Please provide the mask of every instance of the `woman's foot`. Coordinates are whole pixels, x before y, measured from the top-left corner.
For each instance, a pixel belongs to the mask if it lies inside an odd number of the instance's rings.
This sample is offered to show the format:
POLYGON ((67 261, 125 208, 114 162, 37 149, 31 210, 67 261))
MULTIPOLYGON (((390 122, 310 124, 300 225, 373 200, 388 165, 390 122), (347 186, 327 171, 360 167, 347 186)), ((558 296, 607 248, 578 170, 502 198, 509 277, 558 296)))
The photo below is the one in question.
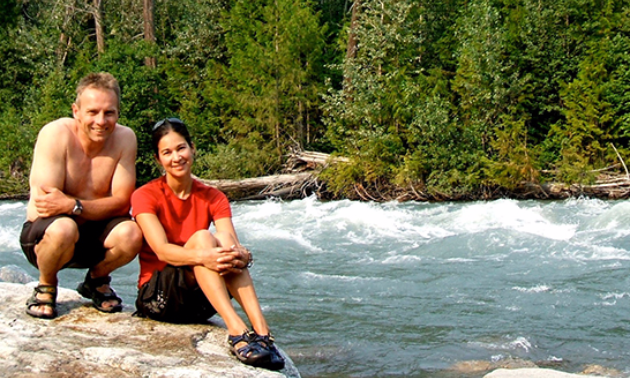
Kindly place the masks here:
POLYGON ((280 352, 275 345, 275 340, 271 334, 266 335, 256 335, 256 339, 263 347, 269 351, 270 355, 270 361, 268 365, 264 367, 270 370, 279 370, 283 369, 285 365, 285 361, 280 352))
POLYGON ((248 365, 256 367, 266 367, 270 362, 271 358, 269 350, 259 343, 257 335, 253 331, 246 330, 243 334, 234 336, 229 334, 228 339, 228 344, 229 342, 231 352, 242 362, 248 365))

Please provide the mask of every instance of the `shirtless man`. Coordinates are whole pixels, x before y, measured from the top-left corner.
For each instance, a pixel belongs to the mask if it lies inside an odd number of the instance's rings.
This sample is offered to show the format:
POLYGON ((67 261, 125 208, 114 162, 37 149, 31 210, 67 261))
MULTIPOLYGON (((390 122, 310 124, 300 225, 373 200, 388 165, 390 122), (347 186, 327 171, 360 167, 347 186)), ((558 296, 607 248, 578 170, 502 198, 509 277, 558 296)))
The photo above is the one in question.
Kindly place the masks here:
POLYGON ((31 316, 50 319, 56 317, 57 273, 64 268, 89 268, 85 280, 77 289, 81 295, 92 300, 94 306, 102 312, 116 312, 122 310, 122 301, 109 286, 111 272, 133 260, 142 245, 141 229, 129 218, 130 197, 135 187, 135 163, 137 144, 134 132, 129 128, 118 124, 120 105, 120 90, 117 80, 109 73, 93 73, 82 79, 78 84, 76 101, 72 106, 73 118, 62 118, 45 125, 39 133, 34 151, 30 177, 30 198, 27 210, 27 218, 20 237, 22 248, 29 262, 40 270, 39 282, 27 304, 26 312, 31 316))

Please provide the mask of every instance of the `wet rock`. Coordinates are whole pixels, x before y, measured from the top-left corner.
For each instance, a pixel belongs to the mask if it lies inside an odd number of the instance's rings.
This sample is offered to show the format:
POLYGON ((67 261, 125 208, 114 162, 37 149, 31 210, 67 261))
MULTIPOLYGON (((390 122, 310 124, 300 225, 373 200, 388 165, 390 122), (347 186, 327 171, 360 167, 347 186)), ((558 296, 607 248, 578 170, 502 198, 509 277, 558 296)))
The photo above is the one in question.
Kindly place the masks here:
POLYGON ((133 308, 126 305, 122 313, 106 314, 99 312, 73 290, 59 288, 57 309, 60 316, 53 320, 34 319, 25 313, 25 303, 36 283, 20 284, 0 282, 0 301, 3 305, 0 311, 0 376, 5 377, 46 377, 55 378, 76 377, 109 378, 143 377, 152 378, 198 378, 261 377, 265 378, 300 377, 299 373, 288 356, 281 350, 287 361, 287 367, 279 373, 250 367, 243 364, 230 354, 226 341, 227 332, 219 317, 213 318, 208 324, 190 325, 178 325, 162 323, 131 316, 133 308))
POLYGON ((523 368, 519 369, 498 369, 484 376, 484 378, 596 378, 596 376, 588 375, 566 373, 550 369, 540 368, 523 368))
POLYGON ((9 265, 0 267, 0 282, 20 283, 25 284, 36 280, 25 271, 25 270, 18 266, 14 265, 9 265))
POLYGON ((449 370, 463 374, 467 374, 484 372, 488 372, 497 369, 535 368, 537 365, 531 361, 515 358, 507 358, 496 361, 472 360, 458 362, 451 366, 449 370))
POLYGON ((603 367, 604 366, 594 365, 595 364, 586 366, 582 372, 582 374, 591 375, 602 376, 614 378, 624 377, 626 375, 620 371, 615 369, 603 367))

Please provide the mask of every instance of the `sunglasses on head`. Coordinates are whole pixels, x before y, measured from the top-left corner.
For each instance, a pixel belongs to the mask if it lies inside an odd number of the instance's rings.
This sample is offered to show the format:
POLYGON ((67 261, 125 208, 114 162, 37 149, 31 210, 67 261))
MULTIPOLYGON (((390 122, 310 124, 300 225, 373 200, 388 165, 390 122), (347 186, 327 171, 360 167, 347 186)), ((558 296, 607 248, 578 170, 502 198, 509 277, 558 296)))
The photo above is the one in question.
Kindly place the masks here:
POLYGON ((167 122, 174 124, 174 123, 184 125, 184 122, 181 120, 177 118, 166 118, 157 122, 153 127, 152 131, 154 131, 158 129, 158 128, 162 126, 167 122))

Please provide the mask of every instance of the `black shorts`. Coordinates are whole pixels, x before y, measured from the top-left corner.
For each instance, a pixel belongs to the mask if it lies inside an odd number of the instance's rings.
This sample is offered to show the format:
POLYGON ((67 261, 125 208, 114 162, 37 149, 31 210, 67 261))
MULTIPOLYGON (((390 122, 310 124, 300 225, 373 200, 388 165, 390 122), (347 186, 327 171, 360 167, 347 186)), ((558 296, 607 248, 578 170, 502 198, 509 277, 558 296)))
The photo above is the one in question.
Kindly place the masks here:
POLYGON ((177 267, 168 264, 162 271, 155 270, 150 280, 139 289, 136 304, 137 311, 134 315, 171 323, 203 323, 216 314, 216 311, 196 282, 192 287, 187 284, 186 275, 194 273, 187 266, 177 267))
MULTIPOLYGON (((99 221, 88 221, 78 226, 79 234, 79 239, 75 246, 74 256, 63 268, 90 268, 96 265, 104 259, 106 251, 104 244, 105 240, 114 227, 120 223, 131 219, 129 216, 125 216, 99 221)), ((46 230, 51 223, 62 217, 72 218, 71 216, 65 215, 59 215, 47 218, 39 218, 32 222, 28 221, 24 222, 20 238, 20 242, 22 249, 30 264, 37 268, 37 257, 35 251, 35 247, 43 238, 46 230)))

